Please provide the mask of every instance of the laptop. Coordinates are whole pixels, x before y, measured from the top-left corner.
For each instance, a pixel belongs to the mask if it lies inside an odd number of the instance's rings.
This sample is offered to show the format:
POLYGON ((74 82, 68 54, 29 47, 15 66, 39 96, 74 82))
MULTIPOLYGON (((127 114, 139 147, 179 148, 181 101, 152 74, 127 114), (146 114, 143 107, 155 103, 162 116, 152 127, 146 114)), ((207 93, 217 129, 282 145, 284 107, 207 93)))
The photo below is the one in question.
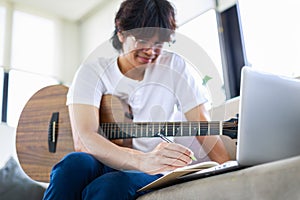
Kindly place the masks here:
POLYGON ((238 132, 237 143, 237 156, 236 161, 230 161, 224 164, 180 177, 183 180, 190 180, 236 170, 247 167, 265 163, 300 155, 300 80, 290 78, 255 70, 249 67, 243 67, 242 71, 241 82, 238 132))

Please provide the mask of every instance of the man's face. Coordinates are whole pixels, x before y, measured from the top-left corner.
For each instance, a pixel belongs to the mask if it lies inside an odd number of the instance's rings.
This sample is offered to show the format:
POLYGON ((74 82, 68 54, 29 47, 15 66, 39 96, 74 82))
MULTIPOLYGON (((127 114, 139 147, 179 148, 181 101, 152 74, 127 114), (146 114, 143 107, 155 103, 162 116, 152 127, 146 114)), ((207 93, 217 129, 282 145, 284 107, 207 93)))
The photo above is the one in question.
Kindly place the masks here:
POLYGON ((128 36, 127 36, 123 44, 123 49, 124 55, 129 62, 135 67, 155 62, 155 61, 160 54, 161 54, 164 43, 164 42, 160 41, 158 36, 156 35, 151 38, 138 38, 131 35, 130 35, 128 36))

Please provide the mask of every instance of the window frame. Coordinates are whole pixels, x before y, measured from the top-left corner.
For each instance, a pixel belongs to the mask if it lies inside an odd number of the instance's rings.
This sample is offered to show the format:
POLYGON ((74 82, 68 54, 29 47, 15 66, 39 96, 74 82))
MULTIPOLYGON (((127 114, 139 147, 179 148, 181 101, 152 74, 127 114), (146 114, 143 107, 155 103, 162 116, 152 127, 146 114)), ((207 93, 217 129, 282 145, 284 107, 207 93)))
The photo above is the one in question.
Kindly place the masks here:
POLYGON ((217 20, 219 28, 220 47, 221 49, 222 60, 224 79, 224 84, 225 88, 226 98, 229 99, 236 97, 240 95, 240 91, 241 71, 244 66, 248 65, 244 43, 244 37, 243 39, 242 29, 239 11, 238 2, 236 4, 229 8, 225 10, 220 12, 216 12, 217 14, 217 20))

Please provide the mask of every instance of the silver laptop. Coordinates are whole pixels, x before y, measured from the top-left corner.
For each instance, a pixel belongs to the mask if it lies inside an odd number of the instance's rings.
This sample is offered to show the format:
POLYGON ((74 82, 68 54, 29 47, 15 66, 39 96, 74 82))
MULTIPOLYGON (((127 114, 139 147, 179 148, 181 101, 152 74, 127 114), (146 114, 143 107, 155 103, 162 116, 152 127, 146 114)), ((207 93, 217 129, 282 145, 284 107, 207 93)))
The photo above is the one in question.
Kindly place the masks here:
POLYGON ((255 70, 249 67, 244 67, 242 70, 240 99, 237 150, 237 160, 210 169, 187 175, 181 178, 185 179, 197 178, 234 170, 238 168, 250 166, 278 160, 298 155, 300 155, 300 80, 285 77, 255 70))

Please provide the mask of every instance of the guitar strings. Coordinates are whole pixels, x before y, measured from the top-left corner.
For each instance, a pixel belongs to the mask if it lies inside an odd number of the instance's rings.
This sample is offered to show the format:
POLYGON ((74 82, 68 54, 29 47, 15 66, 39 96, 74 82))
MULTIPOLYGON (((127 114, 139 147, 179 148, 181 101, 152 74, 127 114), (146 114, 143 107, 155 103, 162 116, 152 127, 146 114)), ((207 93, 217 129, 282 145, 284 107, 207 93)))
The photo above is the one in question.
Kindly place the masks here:
MULTIPOLYGON (((165 122, 143 123, 101 123, 101 127, 106 136, 111 139, 140 137, 145 136, 145 132, 147 137, 150 136, 154 137, 156 132, 167 132, 167 136, 178 136, 178 132, 180 132, 181 136, 212 135, 220 135, 222 129, 229 128, 233 128, 233 135, 236 131, 234 128, 237 128, 237 122, 206 122, 201 122, 165 122)), ((231 131, 230 129, 226 131, 231 131)))

